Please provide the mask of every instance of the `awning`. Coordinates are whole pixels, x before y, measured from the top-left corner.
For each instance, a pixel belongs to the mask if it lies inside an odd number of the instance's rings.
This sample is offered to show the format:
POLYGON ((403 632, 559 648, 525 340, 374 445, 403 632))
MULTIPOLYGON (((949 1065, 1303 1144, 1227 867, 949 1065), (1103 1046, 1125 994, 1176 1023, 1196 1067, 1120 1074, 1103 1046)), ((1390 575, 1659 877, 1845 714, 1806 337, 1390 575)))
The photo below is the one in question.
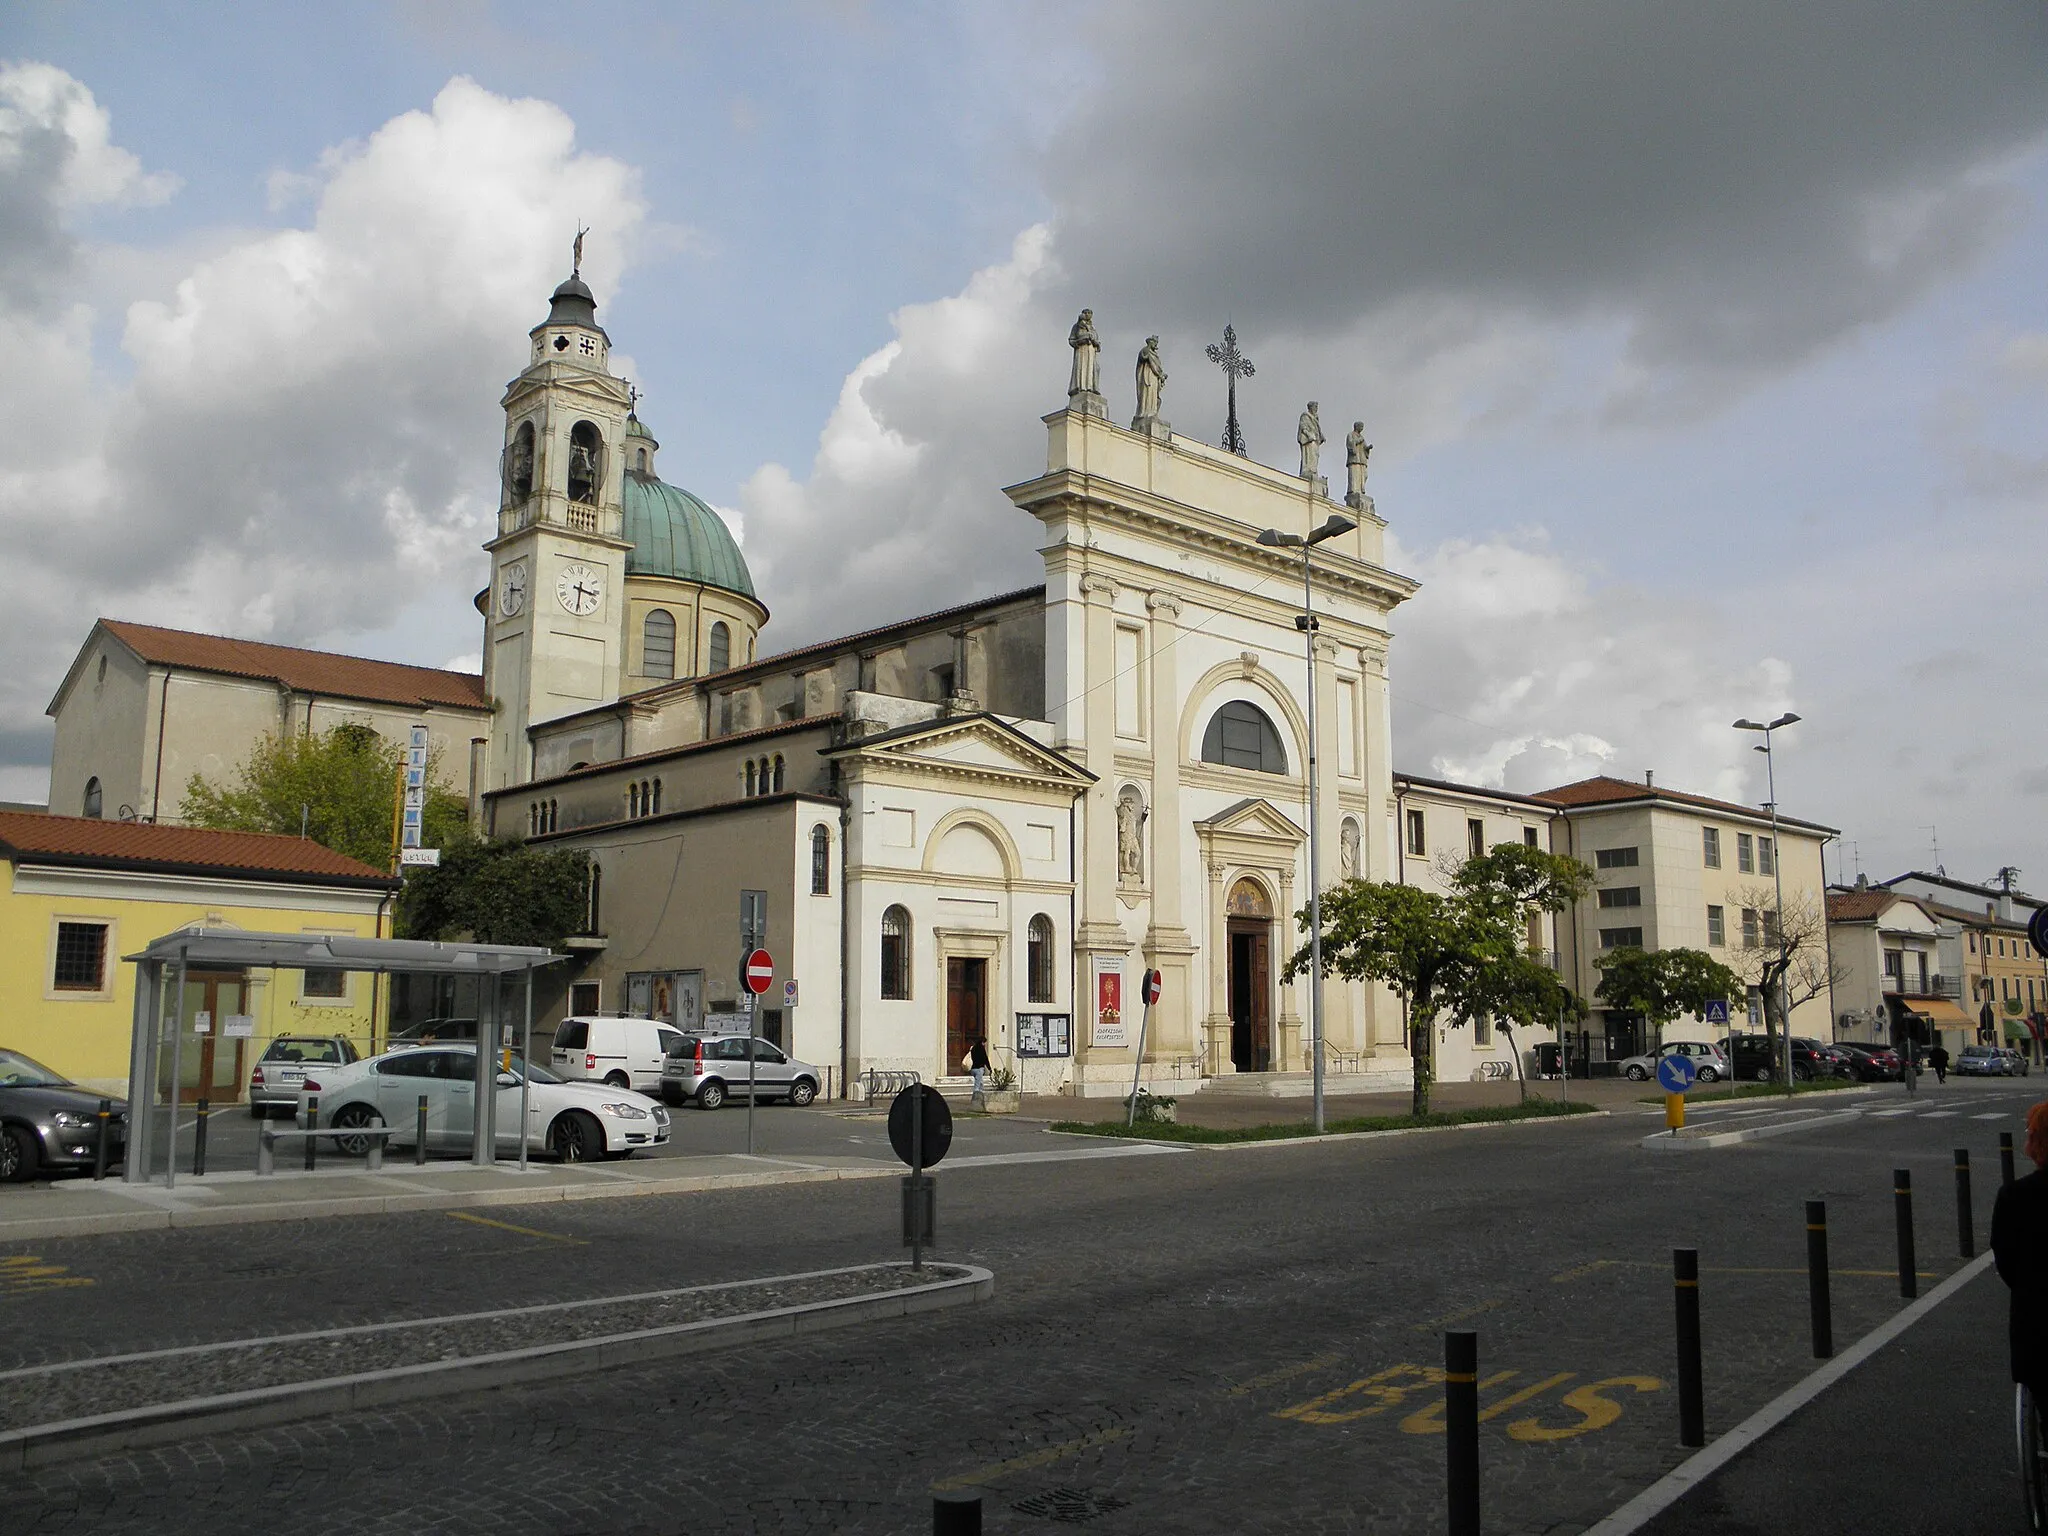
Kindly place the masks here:
POLYGON ((1956 1003, 1946 999, 1913 999, 1908 1005, 1913 1012, 1924 1018, 1937 1027, 1975 1029, 1978 1023, 1956 1003))
POLYGON ((2027 1020, 2022 1017, 2007 1017, 2004 1021, 2003 1037, 2007 1042, 2031 1043, 2033 1039, 2033 1032, 2027 1020))

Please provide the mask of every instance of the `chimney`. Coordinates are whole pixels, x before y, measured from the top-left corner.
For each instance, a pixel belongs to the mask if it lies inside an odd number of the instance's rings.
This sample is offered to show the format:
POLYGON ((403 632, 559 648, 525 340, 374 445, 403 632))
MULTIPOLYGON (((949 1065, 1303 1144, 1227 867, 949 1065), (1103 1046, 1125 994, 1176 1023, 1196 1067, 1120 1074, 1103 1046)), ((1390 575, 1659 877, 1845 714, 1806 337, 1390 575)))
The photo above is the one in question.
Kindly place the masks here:
POLYGON ((1646 787, 1654 788, 1654 770, 1645 770, 1645 783, 1646 787))
POLYGON ((1856 891, 1867 891, 1869 888, 1867 873, 1859 872, 1856 878, 1855 887, 1856 891))

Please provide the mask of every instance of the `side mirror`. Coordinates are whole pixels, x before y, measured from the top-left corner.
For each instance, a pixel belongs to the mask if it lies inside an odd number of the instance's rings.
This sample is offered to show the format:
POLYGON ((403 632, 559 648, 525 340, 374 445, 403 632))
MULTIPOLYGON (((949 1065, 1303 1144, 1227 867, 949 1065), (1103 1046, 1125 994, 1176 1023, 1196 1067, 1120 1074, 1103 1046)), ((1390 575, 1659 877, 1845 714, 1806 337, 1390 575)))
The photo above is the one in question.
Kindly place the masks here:
POLYGON ((496 1077, 496 1084, 500 1087, 518 1086, 520 1080, 517 1075, 507 1072, 499 1072, 496 1077))

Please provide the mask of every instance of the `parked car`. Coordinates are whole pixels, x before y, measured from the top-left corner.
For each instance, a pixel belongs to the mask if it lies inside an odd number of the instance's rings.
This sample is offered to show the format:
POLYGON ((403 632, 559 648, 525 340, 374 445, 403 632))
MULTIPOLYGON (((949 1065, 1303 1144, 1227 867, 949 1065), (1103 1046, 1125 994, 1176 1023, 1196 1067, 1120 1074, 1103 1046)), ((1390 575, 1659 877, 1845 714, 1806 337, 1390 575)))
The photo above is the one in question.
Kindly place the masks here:
POLYGON ((1903 1063, 1897 1051, 1888 1046, 1857 1044, 1844 1044, 1839 1047, 1849 1056, 1853 1076, 1860 1081, 1899 1081, 1903 1075, 1903 1063))
POLYGON ((744 1035, 722 1036, 686 1034, 664 1062, 660 1094, 670 1105, 693 1101, 702 1110, 716 1110, 733 1094, 746 1095, 749 1081, 748 1050, 753 1049, 753 1090, 756 1100, 782 1099, 800 1108, 814 1101, 823 1076, 817 1067, 790 1057, 769 1041, 744 1035))
POLYGON ((1687 1041, 1671 1041, 1663 1044, 1655 1054, 1646 1054, 1624 1059, 1620 1064, 1621 1073, 1631 1081, 1645 1081, 1654 1075, 1658 1062, 1666 1055, 1684 1055, 1691 1058, 1695 1067, 1697 1081, 1707 1083, 1719 1081, 1728 1075, 1727 1059, 1719 1046, 1709 1042, 1687 1041))
POLYGON ((1952 1070, 1959 1076, 2009 1076, 2010 1066, 2002 1049, 1990 1046, 1973 1045, 1965 1047, 1955 1061, 1952 1070))
POLYGON ((2029 1076, 2031 1064, 2027 1055, 2014 1047, 2000 1047, 2001 1053, 2008 1061, 2007 1075, 2029 1076))
POLYGON ((570 1016, 557 1025, 550 1053, 550 1064, 555 1074, 569 1081, 598 1081, 657 1094, 662 1090, 665 1057, 685 1038, 681 1030, 670 1024, 649 1018, 617 1016, 570 1016))
MULTIPOLYGON (((1734 1036, 1732 1056, 1736 1078, 1763 1081, 1774 1080, 1781 1076, 1784 1042, 1758 1033, 1734 1036)), ((1836 1057, 1833 1046, 1809 1037, 1791 1037, 1792 1075, 1797 1080, 1849 1075, 1850 1067, 1846 1057, 1836 1057)))
MULTIPOLYGON (((27 1182, 43 1171, 66 1167, 91 1169, 95 1163, 98 1138, 98 1111, 103 1095, 81 1087, 18 1052, 0 1048, 0 1182, 27 1182)), ((128 1104, 122 1099, 112 1098, 108 1136, 108 1163, 111 1167, 124 1159, 128 1104)))
POLYGON ((249 1086, 249 1108, 252 1117, 262 1119, 277 1111, 288 1115, 296 1112, 301 1085, 309 1067, 332 1067, 356 1062, 361 1055, 346 1036, 276 1036, 251 1070, 249 1086))
POLYGON ((1843 1078, 1854 1078, 1855 1066, 1850 1052, 1840 1043, 1820 1042, 1815 1053, 1816 1058, 1825 1060, 1828 1066, 1828 1075, 1843 1078))
POLYGON ((387 1050, 429 1044, 462 1041, 474 1042, 478 1037, 478 1022, 475 1018, 447 1017, 429 1019, 392 1031, 387 1041, 387 1050))
MULTIPOLYGON (((416 1146, 417 1104, 422 1095, 428 1100, 427 1146, 467 1150, 474 1138, 475 1046, 457 1044, 407 1048, 309 1074, 301 1090, 318 1098, 318 1126, 341 1130, 388 1125, 393 1132, 386 1145, 416 1146)), ((528 1149, 550 1152, 564 1161, 623 1156, 668 1142, 671 1126, 670 1112, 653 1098, 606 1084, 567 1083, 545 1069, 514 1058, 511 1069, 496 1074, 498 1148, 518 1149, 522 1071, 530 1080, 525 1138, 528 1149)), ((367 1149, 368 1139, 343 1139, 336 1143, 345 1154, 357 1155, 367 1149)))

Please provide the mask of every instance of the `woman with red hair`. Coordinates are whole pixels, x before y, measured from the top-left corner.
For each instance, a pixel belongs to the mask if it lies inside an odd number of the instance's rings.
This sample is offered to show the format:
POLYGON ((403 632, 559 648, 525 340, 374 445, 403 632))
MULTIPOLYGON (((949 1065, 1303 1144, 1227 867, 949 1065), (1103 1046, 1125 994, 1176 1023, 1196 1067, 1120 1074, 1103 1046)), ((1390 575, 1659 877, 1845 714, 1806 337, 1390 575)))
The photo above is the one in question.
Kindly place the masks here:
POLYGON ((2017 1414, 2023 1469, 2037 1529, 2043 1529, 2043 1501, 2048 1492, 2044 1486, 2039 1405, 2048 1403, 2048 1100, 2028 1111, 2025 1149, 2037 1170, 1999 1189, 1992 1216, 1991 1243, 1998 1271, 2010 1289, 2009 1336, 2012 1379, 2025 1389, 2017 1414))

